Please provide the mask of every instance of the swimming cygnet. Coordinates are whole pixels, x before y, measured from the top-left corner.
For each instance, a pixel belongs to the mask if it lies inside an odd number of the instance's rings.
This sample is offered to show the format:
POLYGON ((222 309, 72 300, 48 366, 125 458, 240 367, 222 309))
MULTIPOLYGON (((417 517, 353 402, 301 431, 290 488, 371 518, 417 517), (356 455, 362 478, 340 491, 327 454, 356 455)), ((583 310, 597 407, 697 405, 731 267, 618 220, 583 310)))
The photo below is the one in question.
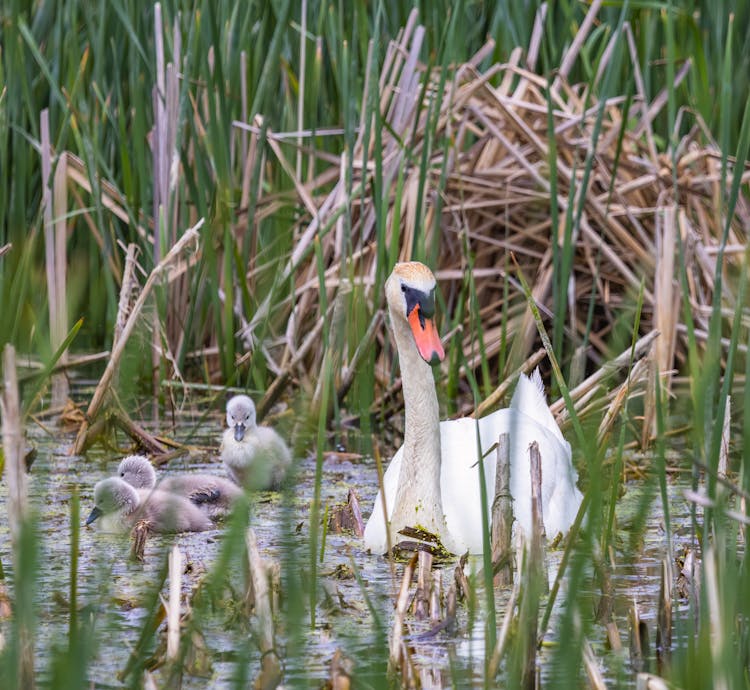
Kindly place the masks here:
POLYGON ((164 533, 171 532, 203 531, 213 529, 215 524, 195 505, 185 498, 157 489, 137 489, 118 477, 111 477, 98 482, 94 489, 94 506, 86 521, 87 526, 102 516, 101 527, 103 531, 116 532, 128 532, 138 521, 145 520, 152 531, 164 533))
POLYGON ((276 431, 268 427, 256 425, 256 410, 253 402, 247 395, 236 395, 227 402, 226 415, 228 427, 223 434, 221 448, 221 458, 227 470, 228 475, 238 484, 247 489, 277 489, 284 480, 292 461, 291 454, 286 444, 276 431))
MULTIPOLYGON (((220 519, 228 513, 234 501, 243 494, 242 490, 232 482, 222 477, 206 473, 187 473, 164 476, 158 483, 158 490, 172 493, 187 499, 199 506, 213 520, 220 519)), ((157 486, 156 472, 150 461, 144 455, 131 455, 121 461, 118 468, 118 476, 136 489, 152 489, 157 486)))

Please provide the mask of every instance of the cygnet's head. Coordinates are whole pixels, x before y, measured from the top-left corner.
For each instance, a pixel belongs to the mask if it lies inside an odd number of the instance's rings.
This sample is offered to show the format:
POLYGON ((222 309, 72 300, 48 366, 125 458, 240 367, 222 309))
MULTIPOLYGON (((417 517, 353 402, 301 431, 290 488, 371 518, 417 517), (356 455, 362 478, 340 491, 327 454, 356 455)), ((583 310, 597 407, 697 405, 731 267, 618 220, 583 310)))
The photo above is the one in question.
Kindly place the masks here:
POLYGON ((94 501, 95 505, 84 524, 89 525, 102 515, 106 515, 124 509, 125 513, 130 513, 138 507, 139 500, 136 489, 118 477, 111 477, 96 483, 94 490, 94 501))
POLYGON ((132 455, 124 458, 120 463, 118 469, 118 476, 133 487, 140 489, 149 489, 154 487, 156 483, 156 473, 150 461, 144 455, 132 455))
POLYGON ((389 312, 393 322, 398 320, 409 327, 419 354, 429 364, 436 365, 446 356, 435 325, 435 302, 436 280, 431 270, 422 263, 414 261, 397 263, 385 284, 386 299, 389 307, 389 312))
POLYGON ((226 409, 226 418, 228 427, 233 430, 235 440, 239 443, 243 439, 247 429, 253 429, 256 425, 256 410, 253 402, 247 395, 238 395, 233 397, 228 401, 226 409))

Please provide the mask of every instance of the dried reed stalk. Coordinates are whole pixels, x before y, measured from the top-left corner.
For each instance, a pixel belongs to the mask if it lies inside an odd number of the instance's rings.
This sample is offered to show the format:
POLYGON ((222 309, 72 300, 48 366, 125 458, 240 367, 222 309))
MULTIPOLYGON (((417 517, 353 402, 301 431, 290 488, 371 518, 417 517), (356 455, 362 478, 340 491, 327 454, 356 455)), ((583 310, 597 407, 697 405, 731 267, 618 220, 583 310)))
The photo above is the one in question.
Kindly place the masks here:
MULTIPOLYGON (((58 158, 58 167, 52 180, 52 162, 53 154, 50 140, 49 125, 49 109, 44 109, 40 116, 41 152, 42 160, 45 252, 45 262, 47 282, 51 345, 54 351, 59 347, 67 335, 67 311, 66 278, 67 256, 65 215, 67 204, 67 184, 65 172, 65 157, 58 158)), ((64 372, 53 373, 51 384, 52 406, 64 405, 69 393, 68 382, 64 372)), ((67 360, 67 351, 59 358, 63 366, 67 360)))
POLYGON ((596 657, 588 640, 584 640, 583 653, 583 661, 590 687, 594 690, 606 690, 607 686, 604 679, 602 672, 596 660, 596 657))
POLYGON ((135 273, 136 261, 136 257, 138 250, 137 245, 131 243, 127 246, 125 265, 122 277, 115 328, 113 339, 113 348, 117 344, 121 337, 130 311, 131 305, 137 291, 138 284, 135 273))
POLYGON ((269 688, 276 687, 281 680, 282 672, 279 657, 275 645, 275 639, 271 596, 267 566, 259 551, 256 534, 252 528, 248 528, 246 535, 246 541, 249 571, 254 596, 255 620, 254 626, 256 639, 261 655, 261 670, 255 681, 255 688, 269 688))
POLYGON ((391 637, 389 647, 389 666, 393 672, 402 667, 403 655, 403 630, 405 614, 408 606, 409 598, 409 590, 414 572, 417 562, 417 554, 415 553, 405 567, 400 589, 397 599, 391 637))
POLYGON ((647 670, 650 651, 648 628, 646 624, 640 617, 639 611, 636 602, 634 601, 629 613, 630 631, 630 640, 629 647, 631 667, 638 672, 647 670))
POLYGON ((22 524, 27 514, 28 506, 26 469, 24 465, 23 438, 20 403, 17 378, 15 348, 10 344, 6 344, 3 353, 3 379, 4 389, 2 399, 2 426, 5 478, 8 489, 8 515, 12 538, 15 544, 19 537, 22 524))
MULTIPOLYGON (((695 305, 709 305, 713 297, 713 274, 722 230, 720 218, 712 210, 718 151, 713 141, 705 141, 699 128, 690 131, 679 145, 677 185, 674 189, 670 160, 659 156, 649 134, 652 121, 666 104, 664 95, 624 113, 622 98, 614 97, 601 104, 589 96, 587 108, 566 80, 566 67, 576 58, 578 47, 571 45, 551 85, 545 78, 520 68, 518 59, 480 71, 475 63, 460 64, 439 93, 440 74, 429 72, 417 59, 424 33, 412 15, 402 33, 388 47, 379 80, 381 114, 387 125, 381 134, 387 220, 386 243, 399 234, 400 259, 408 259, 419 218, 428 243, 439 242, 440 250, 435 270, 444 299, 450 306, 463 298, 465 251, 473 254, 473 276, 488 362, 494 362, 504 337, 513 342, 521 361, 537 349, 536 331, 527 315, 524 295, 505 268, 507 254, 513 251, 523 273, 533 277, 534 298, 550 320, 552 312, 552 245, 562 242, 562 226, 552 226, 549 172, 550 143, 547 131, 547 90, 552 92, 559 209, 581 205, 580 225, 572 230, 574 242, 567 331, 574 341, 586 333, 586 325, 577 315, 586 314, 594 287, 597 298, 588 349, 582 351, 589 372, 610 359, 607 344, 617 313, 632 303, 643 281, 644 307, 641 332, 663 331, 657 354, 659 371, 670 372, 685 352, 686 339, 675 304, 682 298, 695 305), (687 248, 688 295, 679 293, 674 259, 678 241, 687 248), (402 161, 405 149, 417 161, 434 140, 447 143, 427 150, 427 179, 421 195, 417 194, 420 169, 402 161), (418 85, 427 83, 437 104, 437 131, 430 131, 427 103, 417 102, 418 85), (575 172, 595 147, 588 188, 582 190, 575 172), (634 113, 640 117, 634 130, 625 129, 619 146, 622 121, 634 113), (398 170, 403 169, 400 214, 396 214, 398 170), (600 106, 605 110, 598 138, 593 133, 600 106), (510 286, 510 299, 504 305, 506 284, 510 286)), ((334 228, 344 208, 351 208, 351 244, 363 248, 375 240, 375 200, 369 197, 346 198, 340 175, 344 157, 331 162, 331 174, 304 183, 274 141, 278 134, 268 131, 271 151, 293 182, 303 211, 297 232, 298 241, 282 273, 301 289, 315 272, 309 246, 317 236, 328 276, 352 274, 374 279, 378 263, 375 251, 347 254, 334 228)), ((295 351, 320 315, 315 295, 307 292, 282 345, 268 345, 269 368, 283 370, 286 353, 295 351)), ((354 189, 368 188, 373 180, 372 149, 363 150, 361 130, 352 152, 354 189)), ((742 198, 730 223, 729 243, 745 246, 750 209, 742 198)), ((246 330, 251 334, 260 320, 274 319, 282 330, 291 323, 292 303, 273 311, 263 303, 246 330)), ((376 338, 378 383, 393 369, 393 351, 376 338)), ((478 335, 467 320, 453 335, 469 353, 478 335)), ((310 350, 301 363, 306 371, 319 371, 324 353, 310 350)), ((363 298, 380 308, 383 296, 367 292, 373 282, 365 281, 363 298)), ((261 193, 257 202, 259 214, 277 201, 261 193)), ((735 285, 722 292, 722 303, 733 308, 735 285)), ((741 254, 723 254, 726 269, 738 266, 741 254)), ((327 283, 327 303, 336 299, 341 283, 327 283)), ((343 366, 353 358, 351 348, 339 355, 343 366)), ((490 410, 505 390, 477 411, 490 410)), ((595 22, 596 10, 592 7, 586 22, 595 22)), ((502 381, 509 372, 492 371, 502 381)), ((285 376, 282 389, 293 380, 285 376)))
POLYGON ((491 519, 491 531, 492 563, 497 569, 493 579, 496 587, 504 587, 513 583, 513 577, 511 551, 513 513, 512 502, 512 497, 510 493, 510 458, 509 433, 504 433, 499 437, 496 452, 496 478, 491 519))
POLYGON ((341 649, 337 649, 331 659, 328 686, 332 690, 350 690, 353 686, 352 681, 352 677, 354 669, 354 662, 349 658, 345 656, 341 649))
POLYGON ((511 593, 505 608, 505 614, 493 649, 488 664, 488 678, 494 678, 497 673, 509 639, 512 624, 515 617, 515 610, 520 591, 520 577, 514 583, 511 593))
POLYGON ((428 551, 418 551, 417 587, 414 598, 414 613, 417 620, 426 619, 430 614, 430 589, 432 582, 431 573, 433 557, 428 551))
POLYGON ((168 269, 190 243, 197 243, 199 238, 198 230, 205 223, 203 218, 196 225, 186 231, 182 236, 173 246, 165 257, 151 272, 123 327, 120 338, 113 348, 111 357, 93 395, 86 413, 86 419, 80 428, 70 454, 77 455, 82 453, 87 443, 88 430, 98 414, 108 392, 128 340, 134 329, 139 315, 156 282, 160 278, 164 271, 168 269))
MULTIPOLYGON (((15 577, 17 587, 31 586, 30 582, 24 584, 19 581, 24 577, 31 578, 33 573, 23 573, 21 551, 24 546, 21 542, 21 536, 28 514, 27 480, 24 461, 21 411, 17 380, 15 348, 10 344, 6 344, 3 353, 3 376, 4 390, 0 401, 2 409, 2 426, 5 478, 8 488, 8 515, 13 546, 13 559, 16 570, 15 577)), ((27 616, 22 616, 20 622, 18 632, 19 658, 18 663, 19 687, 32 689, 36 687, 34 669, 34 642, 31 629, 27 626, 27 616)))
POLYGON ((168 661, 174 661, 178 657, 180 642, 180 601, 182 577, 182 555, 176 543, 169 554, 169 594, 167 618, 167 649, 166 656, 168 661))
MULTIPOLYGON (((261 273, 273 267, 279 284, 292 282, 296 298, 280 301, 276 292, 258 296, 261 303, 239 333, 247 351, 259 350, 267 360, 269 403, 296 387, 315 388, 308 373, 322 371, 323 358, 335 356, 343 371, 336 394, 345 396, 366 353, 375 348, 375 400, 387 400, 395 352, 374 328, 361 345, 349 337, 334 354, 303 345, 325 315, 323 305, 334 303, 347 277, 362 277, 356 296, 373 318, 384 307, 380 280, 392 267, 383 265, 379 246, 399 246, 397 260, 410 259, 415 237, 435 253, 435 273, 451 315, 466 301, 467 252, 471 254, 472 278, 481 333, 469 308, 450 336, 469 356, 470 369, 487 363, 492 382, 501 382, 539 347, 538 334, 508 258, 511 253, 533 286, 533 295, 545 321, 554 321, 555 291, 563 290, 565 340, 582 376, 609 362, 612 327, 643 291, 641 335, 662 331, 655 355, 659 373, 672 372, 686 356, 687 329, 675 304, 691 305, 699 346, 703 347, 718 268, 724 277, 720 302, 726 331, 736 308, 739 271, 750 225, 750 203, 740 195, 726 238, 728 250, 720 253, 725 219, 715 208, 721 182, 721 151, 702 126, 693 127, 677 142, 675 158, 658 153, 652 124, 668 103, 668 88, 649 101, 637 63, 633 31, 626 25, 623 30, 635 72, 636 99, 614 96, 603 102, 566 80, 584 42, 594 27, 601 2, 595 0, 551 80, 536 73, 546 8, 538 12, 525 63, 519 47, 505 63, 480 67, 493 48, 490 42, 469 61, 454 66, 449 78, 420 61, 425 33, 413 11, 401 32, 387 45, 379 74, 368 70, 366 80, 375 80, 382 123, 379 152, 372 136, 365 147, 365 133, 376 121, 369 102, 362 103, 359 132, 351 149, 337 156, 303 142, 310 136, 341 135, 340 130, 305 131, 299 118, 297 132, 274 132, 257 115, 251 123, 233 122, 242 132, 241 195, 233 233, 236 238, 288 205, 290 197, 266 191, 266 168, 277 167, 289 179, 297 211, 291 230, 295 244, 278 266, 263 266, 253 238, 246 273, 237 277, 253 292, 261 273), (568 236, 572 243, 571 273, 566 286, 554 285, 553 257, 568 236), (677 280, 676 247, 684 249, 685 295, 677 280), (326 276, 325 299, 317 292, 318 256, 326 276), (376 167, 383 176, 378 200, 365 192, 373 188, 376 167), (299 163, 304 152, 310 156, 310 176, 304 180, 299 163), (579 174, 589 159, 592 166, 585 188, 579 174), (513 343, 502 372, 498 366, 506 343, 513 343), (346 212, 349 242, 342 242, 342 221, 346 212), (297 145, 294 158, 281 145, 281 140, 297 145), (381 209, 387 219, 382 237, 377 223, 381 209), (566 229, 566 210, 572 209, 575 225, 566 229), (259 325, 272 336, 258 344, 259 325), (475 346, 481 334, 484 346, 481 356, 475 346), (586 319, 593 298, 592 322, 586 319)), ((160 204, 171 233, 177 227, 172 186, 175 122, 175 77, 180 57, 179 44, 173 49, 177 65, 164 65, 161 22, 156 23, 158 65, 154 140, 156 221, 160 204)), ((205 355, 219 342, 210 322, 201 333, 183 334, 184 277, 172 288, 165 340, 172 351, 184 336, 205 355)), ((57 172, 72 189, 91 192, 90 178, 81 160, 66 151, 59 155, 57 172)), ((125 223, 132 223, 124 196, 111 184, 101 180, 100 203, 125 223)), ((211 113, 205 93, 192 101, 197 132, 211 113)), ((466 371, 461 371, 459 410, 473 407, 466 371)), ((160 233, 151 234, 147 221, 136 231, 159 252, 160 233)), ((736 174, 750 180, 750 166, 738 171, 729 159, 727 184, 736 174)), ((614 38, 607 47, 596 78, 600 79, 614 49, 614 38)), ((474 414, 491 410, 506 390, 502 388, 474 414)), ((687 77, 692 65, 688 60, 675 76, 675 86, 687 77)), ((209 376, 217 374, 218 361, 209 361, 209 376)), ((396 412, 402 403, 392 400, 386 410, 396 412)), ((93 234, 98 232, 89 214, 83 211, 93 234)))
POLYGON ((667 670, 671 657, 672 633, 672 581, 673 583, 671 560, 665 556, 662 561, 660 572, 660 586, 656 636, 656 648, 658 669, 661 674, 667 670))
POLYGON ((731 414, 731 394, 726 397, 723 422, 717 469, 717 475, 726 479, 728 475, 729 461, 730 438, 731 426, 730 428, 731 414))

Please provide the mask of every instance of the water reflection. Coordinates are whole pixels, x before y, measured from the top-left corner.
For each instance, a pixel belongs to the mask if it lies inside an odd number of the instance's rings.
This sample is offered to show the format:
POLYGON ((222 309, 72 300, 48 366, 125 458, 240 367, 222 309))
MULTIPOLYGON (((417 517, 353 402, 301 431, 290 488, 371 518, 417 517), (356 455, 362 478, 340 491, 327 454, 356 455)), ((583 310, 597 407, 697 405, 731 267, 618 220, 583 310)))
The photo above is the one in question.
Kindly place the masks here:
MULTIPOLYGON (((329 676, 331 660, 338 649, 357 661, 354 672, 360 680, 380 686, 387 656, 386 634, 391 625, 394 597, 400 583, 400 566, 395 579, 387 560, 364 553, 361 540, 351 536, 328 534, 318 567, 319 579, 315 628, 311 628, 309 614, 279 622, 286 683, 317 687, 329 676)), ((80 534, 79 607, 95 619, 99 648, 89 676, 96 687, 121 687, 119 677, 139 636, 147 613, 144 603, 158 582, 167 551, 176 540, 184 555, 187 568, 182 583, 184 593, 189 596, 213 566, 222 543, 223 530, 149 538, 143 564, 130 560, 130 540, 84 528, 80 534)), ((36 643, 40 669, 46 665, 51 647, 66 639, 69 616, 69 501, 74 486, 79 487, 82 516, 90 509, 95 481, 114 473, 120 458, 93 452, 84 460, 67 456, 72 437, 53 440, 36 427, 29 432, 39 451, 28 483, 33 505, 40 518, 41 552, 38 597, 40 622, 36 643)), ((308 521, 315 469, 314 458, 301 461, 290 506, 279 493, 261 493, 252 500, 251 521, 264 554, 282 565, 282 598, 287 606, 296 595, 304 606, 307 594, 283 589, 300 585, 309 571, 308 521)), ((485 660, 484 617, 480 614, 471 623, 465 606, 459 606, 455 634, 444 631, 424 638, 431 624, 407 621, 407 643, 423 687, 452 687, 455 677, 468 684, 482 684, 485 660)), ((634 600, 639 606, 642 616, 653 630, 659 585, 659 566, 667 547, 657 499, 648 519, 645 542, 634 563, 618 563, 613 574, 615 619, 622 636, 627 634, 627 613, 634 600)), ((245 677, 253 678, 260 659, 239 603, 233 609, 225 602, 223 606, 201 610, 200 628, 212 660, 210 687, 235 687, 239 666, 245 665, 245 677)), ((325 460, 321 500, 324 507, 345 501, 349 487, 357 489, 363 511, 369 511, 376 493, 377 475, 373 460, 331 456, 325 460)), ((603 626, 593 626, 591 642, 609 677, 619 677, 623 667, 623 658, 605 649, 603 626)), ((689 541, 689 515, 679 487, 671 487, 675 541, 689 541)), ((197 460, 172 462, 170 469, 222 472, 215 452, 197 460)), ((619 524, 625 526, 638 505, 639 489, 634 483, 618 503, 619 524)), ((8 576, 12 568, 7 522, 0 525, 0 558, 8 576)), ((241 598, 244 577, 241 565, 233 561, 229 580, 234 593, 241 598)), ((216 448, 219 422, 213 419, 197 442, 216 448)), ((545 645, 540 656, 542 681, 554 686, 545 645)), ((206 679, 185 675, 183 688, 206 688, 206 679)), ((501 624, 508 592, 496 593, 497 621, 501 624)), ((445 593, 452 577, 453 566, 443 568, 442 585, 445 593)), ((552 574, 559 565, 560 552, 552 552, 549 559, 552 574)), ((0 511, 4 512, 8 489, 0 486, 0 511)), ((481 583, 477 580, 477 601, 483 602, 481 583)), ((554 635, 547 633, 547 641, 554 643, 554 635)), ((592 603, 599 592, 591 592, 592 603)))

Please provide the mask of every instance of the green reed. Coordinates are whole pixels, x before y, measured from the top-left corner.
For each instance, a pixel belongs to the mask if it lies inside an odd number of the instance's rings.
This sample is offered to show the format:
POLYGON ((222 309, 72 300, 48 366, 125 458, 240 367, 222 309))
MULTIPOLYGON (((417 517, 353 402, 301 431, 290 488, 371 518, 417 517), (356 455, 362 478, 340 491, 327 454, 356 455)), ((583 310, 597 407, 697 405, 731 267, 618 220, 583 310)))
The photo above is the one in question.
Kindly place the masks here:
MULTIPOLYGON (((398 218, 405 206, 404 184, 411 167, 419 168, 419 208, 423 208, 428 152, 452 145, 435 137, 436 105, 423 84, 418 99, 430 112, 423 157, 404 156, 396 172, 395 199, 384 173, 383 125, 377 79, 387 43, 403 25, 413 4, 385 0, 373 4, 309 2, 306 35, 295 3, 163 2, 165 53, 175 61, 174 24, 181 37, 176 127, 178 175, 157 227, 163 246, 193 218, 205 217, 201 257, 188 281, 185 302, 174 306, 165 287, 160 312, 179 316, 183 334, 175 360, 196 379, 210 375, 187 356, 215 332, 223 381, 264 391, 272 376, 258 347, 245 367, 237 368, 237 356, 248 349, 238 336, 240 313, 250 318, 265 303, 270 311, 254 332, 259 342, 283 336, 286 323, 274 317, 275 308, 295 300, 294 278, 284 273, 294 247, 293 224, 301 213, 290 177, 274 161, 265 132, 296 130, 300 100, 306 127, 344 126, 340 138, 310 137, 309 148, 331 152, 350 151, 360 122, 374 174, 370 185, 354 185, 351 158, 345 173, 348 200, 375 198, 374 250, 378 258, 372 306, 358 299, 343 348, 350 354, 367 327, 402 242, 398 223, 389 228, 388 209, 398 218), (231 121, 263 116, 246 208, 240 209, 243 179, 241 135, 231 121), (279 202, 276 212, 265 216, 258 200, 269 195, 279 202), (242 53, 247 56, 246 104, 240 90, 242 53), (308 51, 303 76, 299 46, 302 39, 308 51)), ((111 345, 122 263, 118 244, 137 243, 147 268, 155 262, 153 245, 139 232, 153 215, 153 170, 148 138, 154 122, 152 89, 155 82, 153 8, 124 0, 99 4, 8 1, 0 14, 0 244, 13 243, 13 254, 0 257, 0 338, 36 355, 51 354, 44 284, 38 116, 49 106, 54 150, 70 150, 82 159, 93 195, 82 194, 82 208, 69 209, 70 314, 77 321, 64 345, 85 351, 111 345), (103 181, 118 188, 126 220, 114 217, 103 204, 103 181)), ((648 99, 666 88, 668 107, 653 123, 660 149, 671 153, 688 124, 677 119, 681 109, 695 109, 715 134, 722 153, 719 209, 727 224, 747 187, 733 174, 747 158, 750 139, 750 68, 749 7, 677 2, 606 2, 570 76, 588 85, 588 98, 627 94, 626 116, 635 102, 633 72, 622 36, 609 66, 597 83, 597 70, 607 43, 630 22, 648 99), (687 58, 695 65, 676 89, 673 79, 687 58)), ((566 332, 566 290, 583 206, 557 207, 558 162, 548 93, 550 213, 555 232, 564 213, 562 243, 555 243, 552 324, 535 314, 553 362, 555 386, 563 393, 572 420, 575 461, 585 479, 584 511, 567 541, 557 583, 565 581, 564 597, 554 585, 546 602, 531 588, 522 620, 535 620, 542 605, 541 632, 553 617, 553 602, 561 605, 552 660, 558 686, 579 684, 582 638, 598 633, 586 592, 594 579, 590 563, 613 547, 621 564, 637 563, 648 510, 657 499, 671 527, 667 446, 674 404, 657 395, 656 450, 646 479, 635 487, 624 482, 625 450, 639 403, 629 405, 604 448, 591 442, 596 424, 576 417, 567 390, 575 347, 589 342, 591 311, 583 335, 566 332), (622 491, 638 492, 640 510, 627 535, 619 528, 616 509, 622 491), (611 466, 606 465, 605 450, 615 447, 611 466)), ((750 375, 750 360, 741 348, 747 339, 747 255, 738 276, 729 276, 738 287, 730 333, 723 328, 720 297, 728 277, 718 269, 707 343, 700 341, 688 301, 685 247, 678 243, 688 354, 685 369, 692 391, 687 404, 693 449, 680 465, 693 470, 696 488, 704 473, 692 457, 709 468, 706 483, 715 507, 695 516, 706 546, 711 543, 720 581, 717 610, 707 581, 689 615, 675 623, 683 633, 665 677, 686 690, 711 686, 721 677, 730 688, 746 686, 749 605, 740 593, 748 591, 748 554, 737 549, 737 524, 725 518, 726 498, 716 477, 726 398, 741 408, 743 438, 750 434, 750 388, 737 374, 750 375)), ((491 60, 504 61, 515 46, 527 46, 539 4, 452 2, 418 3, 427 35, 422 60, 441 69, 438 88, 452 79, 452 65, 469 58, 490 36, 496 41, 491 60)), ((325 382, 315 427, 315 500, 309 514, 309 552, 301 556, 294 543, 285 545, 283 561, 286 595, 283 605, 289 653, 301 659, 307 651, 303 629, 317 622, 320 491, 335 389, 325 382)), ((9 687, 18 686, 18 625, 36 629, 35 575, 39 572, 39 534, 25 527, 13 578, 14 619, 0 664, 9 687)), ((54 652, 50 676, 80 687, 96 646, 92 627, 75 611, 84 604, 76 588, 77 494, 71 494, 70 614, 67 647, 54 652), (62 655, 76 648, 68 667, 62 655)), ((452 330, 468 321, 479 365, 467 376, 475 402, 493 388, 481 320, 472 309, 477 289, 469 271, 449 314, 443 300, 443 321, 452 330)), ((572 0, 548 4, 539 63, 545 75, 558 68, 587 8, 572 0)), ((228 585, 220 575, 244 558, 244 522, 229 523, 207 590, 218 600, 228 585)), ((135 688, 153 642, 163 572, 146 604, 148 614, 125 680, 135 688)), ((374 354, 370 355, 343 403, 370 423, 374 354)), ((467 365, 460 332, 448 345, 447 404, 451 411, 459 389, 458 367, 467 365)), ((151 363, 138 346, 121 385, 136 394, 146 389, 151 363)), ((414 255, 432 261, 443 245, 425 239, 440 228, 423 228, 415 236, 414 255)), ((619 326, 634 341, 644 305, 641 291, 619 326)), ((237 688, 246 685, 247 642, 238 626, 237 688)), ((57 356, 53 354, 48 368, 25 393, 26 410, 33 409, 57 356)), ((351 203, 341 209, 345 238, 344 264, 361 248, 350 245, 351 203)), ((304 151, 299 178, 307 181, 322 171, 323 163, 304 151)), ((485 579, 484 614, 492 640, 495 595, 485 579)), ((750 444, 742 443, 740 482, 750 491, 750 444)), ((593 154, 573 164, 584 189, 593 164, 593 154)), ((382 673, 386 656, 381 651, 356 663, 382 673)), ((316 274, 323 295, 326 265, 318 242, 316 274)), ((387 616, 373 615, 380 643, 386 642, 387 616)), ((505 342, 498 357, 501 371, 515 364, 505 342)), ((522 677, 519 656, 504 669, 507 679, 522 677)), ((284 495, 285 527, 292 532, 291 495, 284 495)), ((324 369, 309 379, 335 380, 330 357, 324 369)), ((468 241, 462 247, 463 264, 470 269, 474 259, 468 241)), ((98 611, 92 617, 104 627, 111 613, 98 611)), ((443 189, 448 168, 442 167, 437 190, 443 189)), ((319 235, 330 233, 337 219, 330 219, 319 235)), ((508 260, 502 284, 510 291, 508 260)), ((323 347, 334 348, 326 328, 323 347)), ((362 581, 363 599, 375 610, 362 581)), ((339 275, 357 278, 348 266, 339 275)), ((633 685, 627 675, 615 686, 633 685)), ((605 112, 597 111, 597 133, 605 112)))

